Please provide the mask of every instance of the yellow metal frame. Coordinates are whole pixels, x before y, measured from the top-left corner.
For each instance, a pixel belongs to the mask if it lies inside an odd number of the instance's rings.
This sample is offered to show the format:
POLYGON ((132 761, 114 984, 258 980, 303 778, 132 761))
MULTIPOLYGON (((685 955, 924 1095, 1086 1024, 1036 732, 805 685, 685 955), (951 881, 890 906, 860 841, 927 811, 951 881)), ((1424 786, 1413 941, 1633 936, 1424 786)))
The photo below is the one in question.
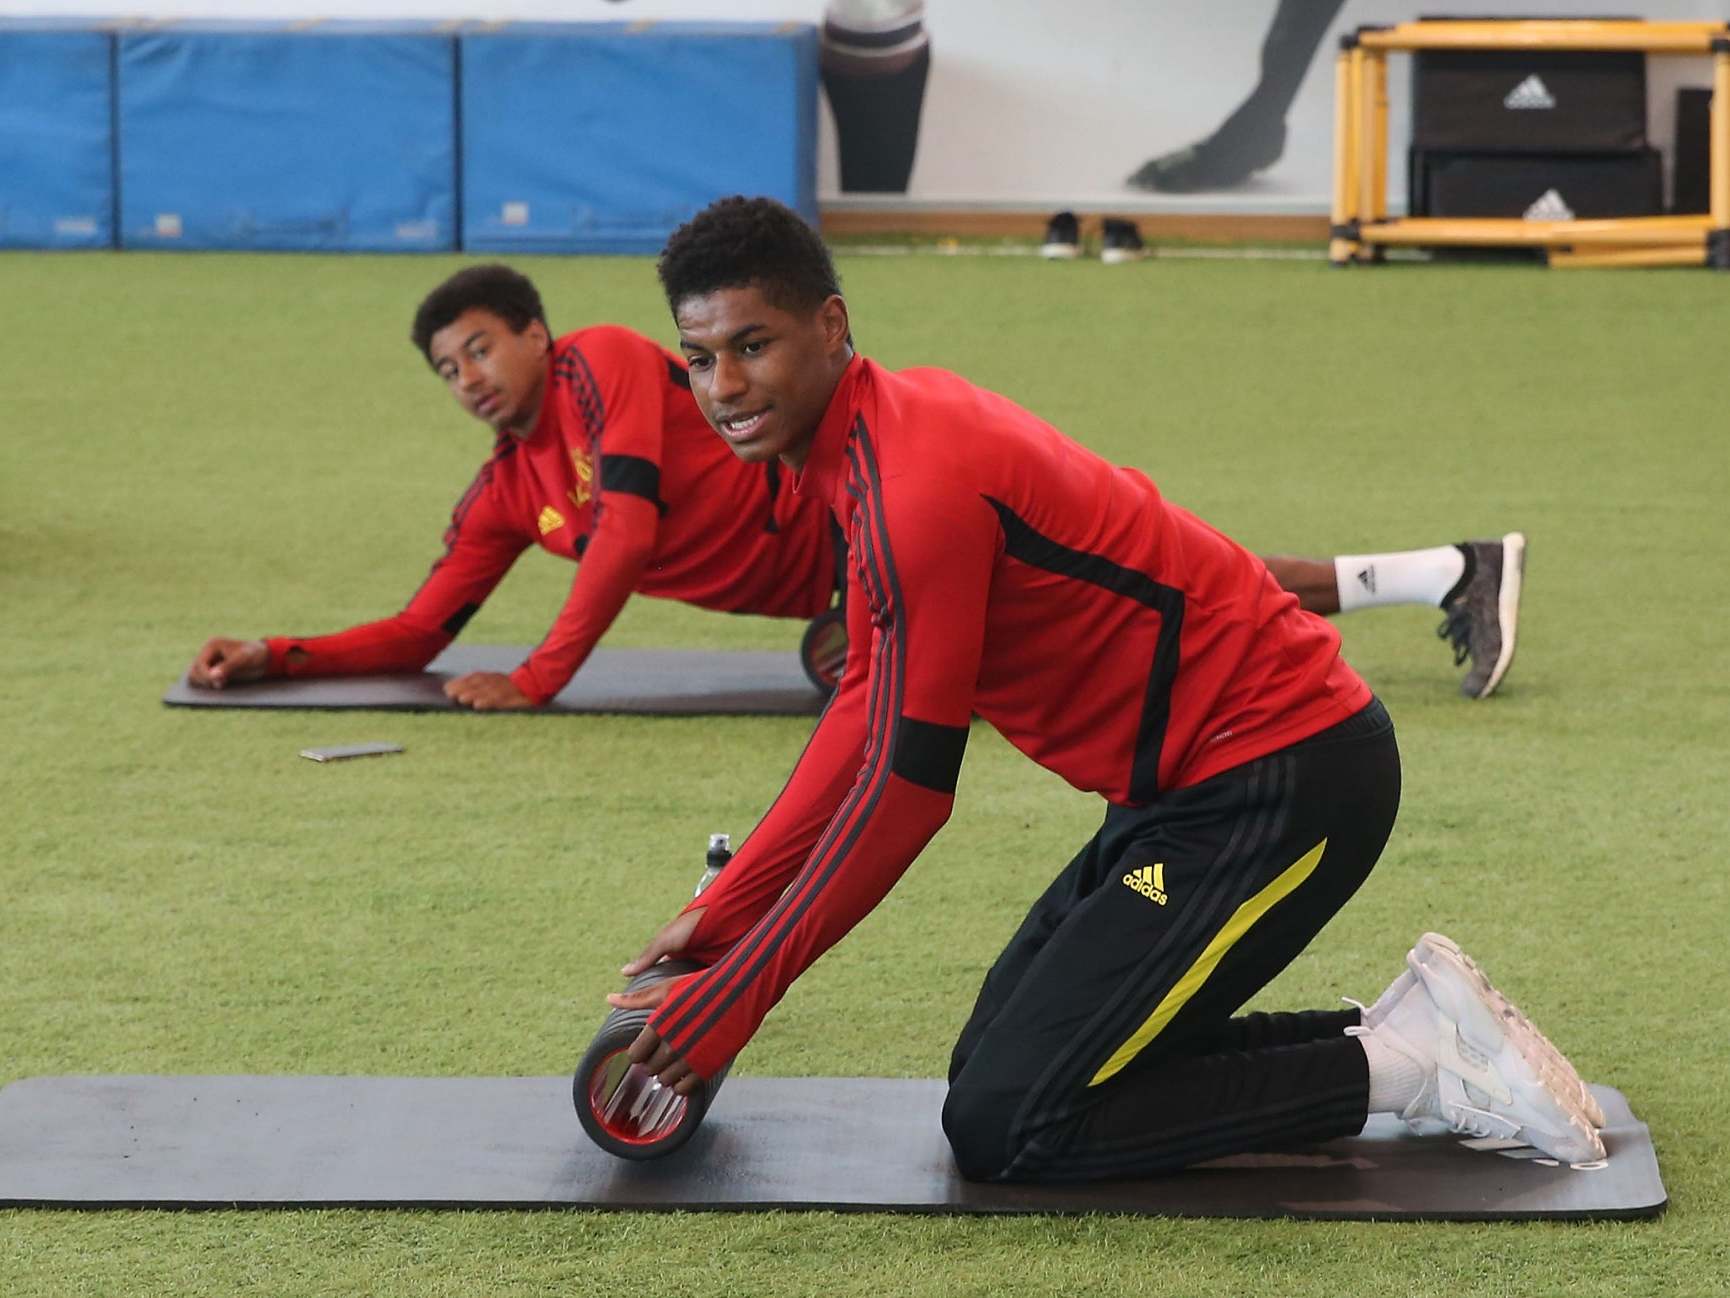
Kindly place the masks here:
POLYGON ((1546 248, 1552 267, 1706 265, 1730 270, 1730 25, 1722 22, 1652 22, 1596 20, 1519 20, 1515 21, 1420 21, 1362 30, 1345 40, 1336 64, 1335 169, 1329 253, 1335 265, 1378 259, 1386 246, 1510 246, 1546 248), (1461 50, 1635 50, 1649 54, 1706 54, 1713 60, 1709 177, 1710 215, 1562 221, 1474 218, 1389 218, 1387 214, 1387 57, 1390 52, 1461 50))
POLYGON ((1708 264, 1705 246, 1678 247, 1636 247, 1599 250, 1593 249, 1552 249, 1547 254, 1548 264, 1553 268, 1563 269, 1570 268, 1701 266, 1708 264))

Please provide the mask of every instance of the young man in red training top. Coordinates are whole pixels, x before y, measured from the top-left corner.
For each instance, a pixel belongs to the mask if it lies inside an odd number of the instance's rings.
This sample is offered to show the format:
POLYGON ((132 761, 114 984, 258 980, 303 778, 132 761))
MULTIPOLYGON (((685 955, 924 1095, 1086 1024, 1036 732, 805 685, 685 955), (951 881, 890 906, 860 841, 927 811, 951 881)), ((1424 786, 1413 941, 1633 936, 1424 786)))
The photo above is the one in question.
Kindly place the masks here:
MULTIPOLYGON (((417 311, 412 339, 463 409, 495 430, 495 451, 457 505, 445 536, 446 552, 402 613, 332 635, 243 640, 218 636, 206 642, 188 669, 191 684, 214 688, 267 676, 419 671, 459 632, 523 550, 533 543, 581 564, 564 607, 542 644, 511 674, 475 672, 448 682, 447 695, 477 709, 521 708, 543 704, 571 678, 634 590, 728 611, 809 618, 826 609, 835 587, 834 526, 821 502, 789 493, 779 464, 738 461, 712 436, 690 394, 684 363, 649 340, 617 326, 593 326, 553 340, 534 284, 507 266, 486 264, 461 271, 432 292, 417 311)), ((1444 631, 1474 663, 1461 688, 1474 698, 1493 691, 1512 655, 1519 584, 1518 533, 1505 538, 1388 555, 1267 561, 1277 576, 1312 611, 1329 613, 1373 603, 1420 602, 1448 610, 1444 631)))
POLYGON ((1103 827, 1047 889, 990 972, 954 1051, 943 1124, 962 1172, 976 1179, 1066 1179, 1145 1175, 1233 1153, 1355 1134, 1371 1111, 1397 1112, 1420 1129, 1520 1138, 1570 1162, 1602 1157, 1601 1114, 1575 1072, 1446 938, 1425 934, 1407 955, 1408 967, 1371 1009, 1233 1016, 1307 945, 1367 876, 1390 833, 1399 799, 1400 763, 1389 715, 1339 654, 1339 635, 1277 586, 1260 560, 1170 501, 1141 473, 1111 465, 1004 398, 935 368, 892 373, 853 353, 847 310, 823 243, 795 214, 767 198, 716 202, 670 238, 659 266, 699 406, 738 457, 786 465, 798 496, 822 499, 847 534, 849 657, 839 686, 780 796, 717 880, 625 969, 628 974, 676 952, 708 968, 610 1001, 655 1011, 630 1055, 663 1083, 686 1093, 736 1055, 794 979, 880 901, 947 818, 974 714, 1035 760, 1107 802, 1103 827))
POLYGON ((538 292, 527 278, 503 265, 484 265, 462 270, 433 291, 417 310, 412 339, 463 409, 495 429, 495 451, 458 502, 445 536, 446 552, 401 614, 331 635, 247 641, 215 638, 202 647, 188 675, 194 684, 216 686, 267 675, 326 675, 420 670, 452 640, 530 543, 580 563, 568 597, 548 635, 514 672, 472 672, 446 683, 448 696, 481 710, 542 705, 571 679, 634 590, 720 610, 809 619, 828 608, 837 587, 832 525, 820 503, 793 497, 780 465, 742 463, 717 442, 690 396, 685 364, 652 341, 620 326, 597 325, 552 340, 538 292))

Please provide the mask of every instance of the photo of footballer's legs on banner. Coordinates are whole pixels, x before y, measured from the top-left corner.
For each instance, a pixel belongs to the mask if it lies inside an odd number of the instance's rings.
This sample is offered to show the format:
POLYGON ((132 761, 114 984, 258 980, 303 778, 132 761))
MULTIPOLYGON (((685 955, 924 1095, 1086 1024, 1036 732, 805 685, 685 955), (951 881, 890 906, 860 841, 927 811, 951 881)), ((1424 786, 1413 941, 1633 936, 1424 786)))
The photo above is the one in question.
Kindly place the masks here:
POLYGON ((1259 80, 1242 103, 1211 134, 1196 143, 1152 159, 1127 178, 1132 187, 1178 194, 1234 187, 1278 161, 1285 148, 1287 114, 1316 53, 1345 0, 1280 0, 1262 44, 1259 80))
MULTIPOLYGON (((835 135, 824 137, 822 192, 858 211, 871 194, 933 208, 1049 204, 1046 210, 1117 214, 1184 212, 1324 214, 1332 186, 1333 55, 1339 38, 1358 27, 1411 21, 1427 10, 1413 0, 1244 0, 1229 6, 1126 5, 1119 0, 1068 0, 1061 6, 1012 0, 808 0, 802 11, 820 27, 822 81, 835 135)), ((1449 12, 1476 17, 1608 15, 1626 11, 1611 0, 1539 0, 1517 7, 1491 0, 1467 0, 1449 12)), ((1670 137, 1668 78, 1702 77, 1676 60, 1653 60, 1652 136, 1660 149, 1670 137)), ((1728 0, 1647 0, 1641 11, 1649 21, 1730 15, 1728 0)), ((1389 139, 1406 139, 1410 130, 1409 62, 1402 61, 1390 90, 1389 139)), ((1397 204, 1406 187, 1404 150, 1393 149, 1388 159, 1388 189, 1397 204)), ((761 16, 791 14, 799 0, 733 0, 761 16)), ((643 12, 653 0, 631 0, 643 12)))
POLYGON ((925 28, 923 0, 831 0, 825 10, 821 34, 820 74, 836 125, 841 191, 848 192, 906 193, 912 169, 930 64, 930 42, 925 28))

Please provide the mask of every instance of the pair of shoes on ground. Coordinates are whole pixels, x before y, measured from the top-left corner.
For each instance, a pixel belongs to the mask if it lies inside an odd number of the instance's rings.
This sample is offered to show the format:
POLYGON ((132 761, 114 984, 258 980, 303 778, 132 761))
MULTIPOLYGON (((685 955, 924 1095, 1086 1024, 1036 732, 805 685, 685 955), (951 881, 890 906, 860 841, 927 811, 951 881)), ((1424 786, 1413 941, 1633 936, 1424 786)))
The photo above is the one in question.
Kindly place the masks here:
POLYGON ((1526 546, 1525 534, 1512 531, 1498 540, 1467 541, 1458 546, 1466 560, 1460 580, 1441 603, 1446 616, 1437 630, 1438 637, 1451 642, 1456 667, 1470 658, 1472 665, 1461 682, 1461 692, 1470 699, 1484 699, 1497 688, 1514 657, 1526 546))
MULTIPOLYGON (((1136 225, 1130 220, 1107 217, 1102 222, 1100 257, 1105 264, 1121 264, 1142 259, 1148 254, 1136 225)), ((1052 260, 1074 260, 1083 255, 1083 243, 1080 222, 1075 213, 1067 210, 1056 213, 1049 221, 1040 248, 1041 257, 1052 260)))
POLYGON ((1421 1090, 1399 1115, 1419 1135, 1452 1134, 1519 1140, 1564 1163, 1579 1164, 1604 1159, 1603 1111, 1573 1066, 1491 982, 1455 942, 1439 934, 1427 933, 1410 949, 1406 969, 1371 1007, 1361 1010, 1361 1026, 1348 1030, 1350 1035, 1367 1036, 1408 1059, 1426 1073, 1421 1090))

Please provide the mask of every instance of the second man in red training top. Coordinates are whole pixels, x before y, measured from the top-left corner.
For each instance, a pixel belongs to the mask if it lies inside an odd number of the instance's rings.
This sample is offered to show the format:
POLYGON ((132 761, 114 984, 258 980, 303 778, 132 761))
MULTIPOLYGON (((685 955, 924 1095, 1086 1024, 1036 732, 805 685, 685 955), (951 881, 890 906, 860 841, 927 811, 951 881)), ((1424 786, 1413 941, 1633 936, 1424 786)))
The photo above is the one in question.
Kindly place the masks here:
POLYGON ((406 607, 395 616, 327 635, 246 641, 217 638, 203 646, 189 674, 194 684, 217 686, 261 676, 383 673, 420 670, 457 635, 523 551, 533 543, 580 566, 551 630, 525 661, 509 674, 474 672, 448 682, 447 694, 482 710, 536 706, 550 699, 576 672, 634 591, 715 610, 810 619, 830 606, 837 585, 832 525, 820 503, 794 497, 779 465, 743 464, 717 442, 691 398, 685 363, 650 340, 620 326, 597 325, 552 339, 535 285, 509 267, 488 264, 461 271, 434 290, 416 311, 412 339, 462 408, 495 430, 494 451, 456 505, 445 538, 445 552, 406 607))

